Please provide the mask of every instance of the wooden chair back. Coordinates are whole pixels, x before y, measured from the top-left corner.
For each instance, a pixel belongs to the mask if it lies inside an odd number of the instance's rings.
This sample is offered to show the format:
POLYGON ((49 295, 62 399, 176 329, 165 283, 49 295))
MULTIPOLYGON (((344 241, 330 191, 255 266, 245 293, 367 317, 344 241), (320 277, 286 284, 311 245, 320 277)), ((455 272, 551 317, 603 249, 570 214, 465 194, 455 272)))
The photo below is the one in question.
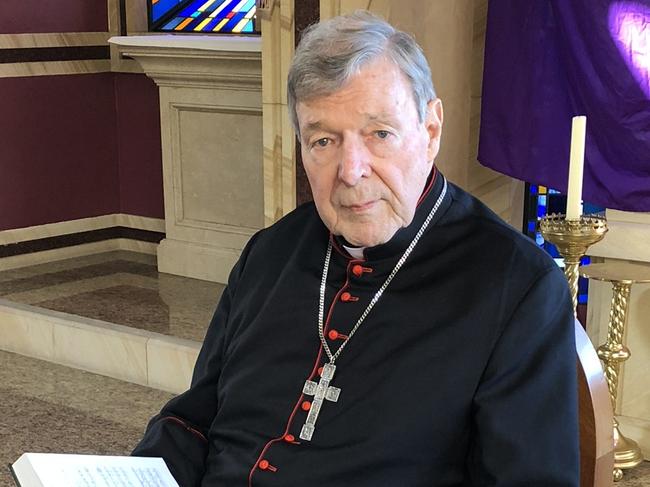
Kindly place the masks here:
POLYGON ((614 448, 613 431, 613 415, 610 397, 607 384, 600 361, 592 344, 581 324, 576 319, 575 326, 576 344, 578 363, 579 418, 580 440, 580 487, 611 487, 613 483, 614 448))

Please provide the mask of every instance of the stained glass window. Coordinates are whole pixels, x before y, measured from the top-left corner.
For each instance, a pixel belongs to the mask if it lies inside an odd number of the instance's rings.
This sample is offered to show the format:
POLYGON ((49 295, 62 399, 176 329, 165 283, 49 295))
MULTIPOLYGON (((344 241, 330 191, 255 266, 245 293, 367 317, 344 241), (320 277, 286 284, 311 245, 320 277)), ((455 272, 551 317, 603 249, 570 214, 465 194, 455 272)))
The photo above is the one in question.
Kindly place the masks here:
MULTIPOLYGON (((562 194, 558 191, 547 187, 530 184, 526 184, 526 199, 524 207, 524 215, 525 225, 524 232, 553 257, 559 265, 564 266, 563 260, 556 247, 548 241, 545 241, 539 229, 539 220, 545 215, 553 213, 565 213, 566 209, 566 195, 562 194)), ((588 292, 588 280, 581 277, 578 284, 578 304, 586 304, 588 292)), ((583 213, 588 214, 600 214, 604 212, 604 208, 598 207, 583 201, 583 213)), ((581 265, 585 265, 590 263, 590 256, 584 256, 581 260, 581 265)))
POLYGON ((150 30, 160 32, 182 32, 232 34, 259 34, 259 28, 256 18, 256 9, 255 0, 149 0, 149 6, 150 30))

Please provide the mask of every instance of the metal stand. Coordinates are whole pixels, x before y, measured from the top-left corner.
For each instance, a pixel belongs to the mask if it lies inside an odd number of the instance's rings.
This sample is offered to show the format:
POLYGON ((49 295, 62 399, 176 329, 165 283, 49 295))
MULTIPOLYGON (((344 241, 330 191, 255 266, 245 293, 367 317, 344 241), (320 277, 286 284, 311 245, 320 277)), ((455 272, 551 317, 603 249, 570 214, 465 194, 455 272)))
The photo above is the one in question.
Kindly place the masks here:
MULTIPOLYGON (((650 282, 650 267, 637 264, 621 264, 607 263, 603 264, 595 264, 581 268, 583 276, 597 280, 611 282, 613 286, 613 292, 610 311, 606 343, 597 348, 598 356, 603 362, 613 409, 615 413, 618 392, 620 365, 630 358, 631 352, 624 343, 625 329, 629 305, 629 298, 632 284, 636 282, 650 282)), ((615 447, 614 480, 619 481, 623 476, 623 470, 633 468, 642 462, 643 458, 641 450, 636 442, 625 437, 619 430, 619 423, 614 416, 613 423, 613 434, 615 447)))
POLYGON ((589 247, 602 239, 607 231, 607 223, 604 217, 592 215, 584 215, 578 220, 567 220, 563 214, 552 214, 544 216, 540 221, 540 229, 544 239, 556 245, 565 262, 565 274, 569 283, 573 304, 574 314, 577 307, 578 281, 579 275, 578 269, 581 257, 585 255, 589 247))

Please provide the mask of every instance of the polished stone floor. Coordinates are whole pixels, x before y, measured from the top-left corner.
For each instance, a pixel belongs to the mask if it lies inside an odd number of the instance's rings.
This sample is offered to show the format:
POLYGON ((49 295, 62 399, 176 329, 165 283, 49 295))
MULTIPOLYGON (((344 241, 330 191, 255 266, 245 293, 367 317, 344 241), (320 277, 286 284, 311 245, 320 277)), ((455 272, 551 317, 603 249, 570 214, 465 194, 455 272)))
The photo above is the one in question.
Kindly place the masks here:
POLYGON ((90 453, 97 454, 128 454, 140 438, 149 419, 173 396, 168 393, 86 372, 0 351, 0 486, 7 487, 13 485, 7 466, 12 463, 24 452, 90 453))
POLYGON ((625 471, 624 480, 614 485, 622 487, 646 487, 650 486, 650 462, 646 461, 634 469, 625 471))
POLYGON ((223 285, 192 279, 158 273, 154 256, 123 251, 117 251, 10 270, 0 271, 0 298, 49 309, 197 341, 202 341, 210 319, 223 289, 223 285))

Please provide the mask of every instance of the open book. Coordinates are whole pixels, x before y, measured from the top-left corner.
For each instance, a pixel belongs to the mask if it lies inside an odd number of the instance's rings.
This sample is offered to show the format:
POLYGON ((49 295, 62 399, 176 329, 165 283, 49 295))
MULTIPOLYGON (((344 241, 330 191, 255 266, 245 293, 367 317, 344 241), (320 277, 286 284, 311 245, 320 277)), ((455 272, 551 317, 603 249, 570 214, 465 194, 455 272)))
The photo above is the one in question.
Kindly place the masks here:
POLYGON ((179 487, 171 474, 162 458, 114 456, 82 455, 39 453, 24 453, 10 468, 19 487, 179 487))

